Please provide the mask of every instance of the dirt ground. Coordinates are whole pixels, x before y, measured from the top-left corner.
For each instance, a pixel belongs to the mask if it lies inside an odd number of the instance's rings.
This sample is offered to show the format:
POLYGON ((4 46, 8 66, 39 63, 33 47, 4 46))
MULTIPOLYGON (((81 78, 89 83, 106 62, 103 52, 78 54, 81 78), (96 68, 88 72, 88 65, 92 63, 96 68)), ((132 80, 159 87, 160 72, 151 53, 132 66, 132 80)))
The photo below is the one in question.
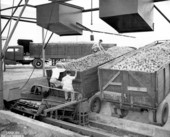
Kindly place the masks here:
POLYGON ((11 122, 7 120, 0 119, 0 136, 3 137, 11 136, 24 137, 39 137, 37 136, 41 137, 37 134, 39 134, 36 130, 24 125, 15 123, 13 122, 11 122))
MULTIPOLYGON (((8 81, 19 80, 32 78, 43 77, 43 73, 42 69, 35 69, 30 65, 10 65, 5 68, 7 68, 5 72, 3 72, 4 81, 8 81)), ((36 131, 28 129, 30 127, 28 127, 22 128, 25 126, 19 125, 14 126, 17 127, 16 129, 16 133, 21 133, 29 137, 36 136, 38 136, 36 132, 36 131), (30 133, 25 132, 25 128, 28 130, 30 130, 30 133)), ((12 130, 16 128, 12 127, 17 123, 10 123, 8 127, 7 125, 6 127, 6 123, 2 125, 0 120, 0 133, 2 133, 1 130, 5 133, 10 129, 9 127, 11 127, 12 130), (5 129, 4 127, 5 125, 5 129)), ((165 126, 164 127, 164 128, 169 130, 170 128, 170 112, 169 114, 169 120, 165 126)), ((139 117, 134 117, 136 116, 132 117, 132 120, 137 119, 139 120, 143 118, 139 117)), ((46 63, 46 67, 44 68, 49 69, 53 67, 47 64, 46 63)), ((146 120, 147 122, 147 118, 144 118, 144 121, 141 120, 140 122, 144 122, 144 124, 146 120)), ((107 107, 106 106, 104 112, 108 112, 109 107, 106 111, 106 109, 107 107)), ((170 104, 170 97, 168 97, 167 100, 170 104)), ((8 121, 7 122, 8 124, 8 121)))
MULTIPOLYGON (((33 65, 8 65, 6 66, 6 70, 7 71, 3 72, 3 77, 4 81, 11 81, 16 80, 27 79, 31 78, 42 77, 43 75, 43 70, 41 69, 35 69, 31 66, 33 65)), ((47 64, 45 67, 47 69, 52 68, 51 66, 47 64)))
MULTIPOLYGON (((7 67, 6 65, 6 70, 7 71, 3 72, 3 78, 4 82, 7 82, 17 80, 27 79, 32 78, 43 77, 43 70, 41 69, 35 69, 31 66, 33 65, 8 65, 7 67)), ((42 137, 44 136, 36 131, 36 130, 24 125, 11 122, 7 120, 2 120, 0 117, 0 137, 12 136, 23 137, 42 137)), ((46 68, 48 69, 51 67, 48 65, 46 65, 46 68)))

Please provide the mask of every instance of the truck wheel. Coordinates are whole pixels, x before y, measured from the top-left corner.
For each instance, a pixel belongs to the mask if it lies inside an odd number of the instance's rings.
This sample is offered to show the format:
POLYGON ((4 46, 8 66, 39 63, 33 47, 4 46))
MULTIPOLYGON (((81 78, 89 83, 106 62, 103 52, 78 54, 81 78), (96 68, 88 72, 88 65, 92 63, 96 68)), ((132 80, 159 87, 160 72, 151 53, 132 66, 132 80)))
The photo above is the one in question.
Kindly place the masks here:
POLYGON ((99 96, 100 95, 95 95, 91 98, 90 103, 90 111, 92 112, 99 113, 101 109, 101 104, 102 102, 99 96))
POLYGON ((41 69, 43 66, 43 61, 40 59, 34 59, 33 62, 33 66, 37 69, 41 69))
POLYGON ((123 118, 127 116, 129 112, 128 110, 124 109, 120 109, 121 114, 120 117, 121 118, 123 118))
POLYGON ((167 122, 169 114, 169 107, 168 103, 163 101, 159 106, 157 110, 156 117, 157 123, 161 125, 162 126, 167 122))

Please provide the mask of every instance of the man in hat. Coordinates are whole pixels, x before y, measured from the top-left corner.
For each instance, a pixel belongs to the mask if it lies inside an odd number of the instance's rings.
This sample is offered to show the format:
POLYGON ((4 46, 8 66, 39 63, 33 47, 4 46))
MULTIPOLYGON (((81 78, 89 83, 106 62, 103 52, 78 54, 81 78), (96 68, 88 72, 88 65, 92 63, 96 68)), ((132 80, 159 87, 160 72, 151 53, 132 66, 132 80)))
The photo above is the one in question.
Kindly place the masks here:
POLYGON ((102 42, 101 38, 98 43, 95 43, 92 47, 92 52, 95 53, 99 51, 105 51, 102 45, 103 40, 102 42))

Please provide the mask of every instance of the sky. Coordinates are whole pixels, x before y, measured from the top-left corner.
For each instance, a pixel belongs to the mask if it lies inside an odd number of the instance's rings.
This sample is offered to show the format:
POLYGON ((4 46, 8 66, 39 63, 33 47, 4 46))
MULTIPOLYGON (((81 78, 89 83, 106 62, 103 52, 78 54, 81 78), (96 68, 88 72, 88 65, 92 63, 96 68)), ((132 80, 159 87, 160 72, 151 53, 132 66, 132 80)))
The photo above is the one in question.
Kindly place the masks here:
MULTIPOLYGON (((170 24, 156 11, 158 10, 154 10, 154 31, 148 32, 126 33, 122 33, 125 35, 134 36, 135 38, 122 37, 120 36, 104 34, 97 33, 93 33, 94 37, 94 42, 96 42, 100 39, 102 39, 104 43, 115 43, 119 46, 127 46, 140 47, 158 40, 165 40, 170 39, 170 24)), ((15 32, 9 44, 10 45, 17 45, 17 40, 20 39, 32 39, 35 43, 39 43, 42 42, 42 28, 38 26, 36 24, 19 22, 19 23, 15 32)), ((118 32, 99 18, 99 11, 95 11, 94 13, 93 11, 93 24, 91 24, 91 13, 83 13, 83 20, 82 24, 85 26, 94 30, 109 32, 113 33, 118 34, 118 32)), ((89 32, 83 31, 83 35, 77 36, 64 36, 60 37, 59 35, 55 34, 50 41, 51 42, 80 42, 85 41, 89 42, 91 33, 89 32)), ((160 2, 154 4, 169 18, 170 21, 170 1, 164 1, 166 2, 160 2)), ((82 7, 85 9, 90 9, 91 7, 91 0, 72 0, 72 1, 68 3, 74 4, 82 7)), ((25 17, 29 17, 36 18, 36 9, 27 7, 23 15, 25 17)), ((1 7, 2 9, 13 5, 13 0, 1 0, 1 7)), ((47 0, 29 0, 29 4, 34 5, 39 5, 44 4, 50 2, 47 0)), ((93 8, 95 8, 99 7, 99 0, 93 0, 93 8)), ((11 14, 11 10, 7 10, 9 11, 1 12, 2 15, 9 15, 11 14)), ((7 28, 3 34, 4 37, 6 37, 9 29, 9 27, 7 27, 7 28)), ((7 20, 2 20, 1 28, 2 27, 3 28, 7 20)), ((16 4, 21 0, 15 0, 14 5, 18 5, 16 4)), ((15 22, 16 21, 12 21, 11 30, 13 26, 15 22)), ((15 16, 19 15, 20 8, 16 14, 15 15, 15 16)), ((47 31, 48 37, 51 33, 52 32, 47 31)), ((4 40, 3 43, 5 42, 4 40)))

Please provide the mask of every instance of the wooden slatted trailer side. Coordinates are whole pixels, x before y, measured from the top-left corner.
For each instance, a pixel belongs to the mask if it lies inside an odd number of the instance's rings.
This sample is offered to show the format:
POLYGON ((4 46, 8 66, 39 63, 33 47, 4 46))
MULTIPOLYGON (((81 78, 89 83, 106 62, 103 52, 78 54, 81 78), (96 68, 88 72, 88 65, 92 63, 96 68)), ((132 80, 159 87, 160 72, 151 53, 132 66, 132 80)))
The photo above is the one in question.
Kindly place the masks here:
POLYGON ((80 92, 82 94, 83 98, 89 98, 95 94, 95 93, 99 91, 98 76, 97 74, 98 70, 98 66, 96 66, 87 70, 82 71, 78 71, 78 73, 77 77, 73 82, 73 86, 74 90, 80 92))
MULTIPOLYGON (((84 98, 88 98, 92 97, 95 93, 99 91, 99 87, 98 74, 98 67, 104 64, 110 62, 108 61, 114 60, 120 57, 126 55, 124 54, 129 54, 135 50, 133 48, 132 50, 127 52, 128 53, 120 54, 120 55, 116 57, 99 64, 95 66, 89 68, 82 71, 78 71, 77 74, 77 76, 75 80, 73 80, 73 86, 74 90, 81 93, 83 97, 84 98)), ((71 70, 74 71, 76 70, 71 70)))
POLYGON ((149 113, 149 119, 151 123, 156 123, 162 125, 166 123, 168 119, 169 107, 168 103, 165 100, 166 97, 170 95, 169 93, 170 91, 170 62, 161 67, 160 69, 152 73, 139 71, 138 71, 116 70, 112 68, 114 64, 124 59, 125 58, 120 58, 112 61, 99 67, 99 73, 98 71, 99 77, 100 93, 99 95, 100 99, 114 103, 114 104, 118 110, 119 109, 122 117, 126 116, 129 110, 134 110, 138 111, 143 110, 147 110, 149 113))

